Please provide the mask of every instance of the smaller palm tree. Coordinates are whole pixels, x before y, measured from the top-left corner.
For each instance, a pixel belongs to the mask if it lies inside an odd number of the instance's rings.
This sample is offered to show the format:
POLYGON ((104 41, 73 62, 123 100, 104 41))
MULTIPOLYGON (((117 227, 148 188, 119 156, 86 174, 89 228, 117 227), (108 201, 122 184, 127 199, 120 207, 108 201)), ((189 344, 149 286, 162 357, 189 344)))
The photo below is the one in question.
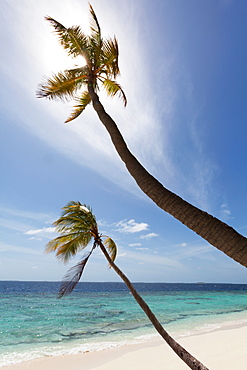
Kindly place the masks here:
POLYGON ((63 212, 60 218, 53 224, 61 235, 48 243, 46 247, 46 252, 51 252, 56 251, 56 256, 65 262, 82 250, 93 240, 93 244, 91 250, 85 255, 81 261, 69 270, 62 283, 59 294, 60 297, 70 293, 75 288, 81 277, 86 264, 94 250, 98 247, 101 249, 109 264, 126 284, 133 296, 158 332, 179 357, 193 370, 208 370, 203 364, 194 357, 169 335, 165 330, 149 307, 139 294, 126 276, 114 262, 117 254, 117 248, 115 242, 110 238, 99 233, 96 218, 93 214, 89 206, 83 205, 79 202, 72 201, 63 208, 63 212))
POLYGON ((116 245, 112 239, 99 234, 96 219, 89 206, 83 205, 79 202, 74 202, 72 201, 65 206, 61 217, 52 224, 56 227, 57 232, 61 233, 62 235, 50 241, 46 247, 46 252, 56 251, 56 256, 60 259, 66 262, 77 253, 88 246, 88 245, 93 238, 93 245, 91 249, 78 264, 70 269, 65 277, 60 289, 59 296, 61 297, 72 292, 80 279, 86 264, 90 257, 94 249, 98 246, 104 251, 106 246, 110 260, 109 262, 115 260, 117 249, 116 245), (104 243, 101 241, 104 236, 104 243))

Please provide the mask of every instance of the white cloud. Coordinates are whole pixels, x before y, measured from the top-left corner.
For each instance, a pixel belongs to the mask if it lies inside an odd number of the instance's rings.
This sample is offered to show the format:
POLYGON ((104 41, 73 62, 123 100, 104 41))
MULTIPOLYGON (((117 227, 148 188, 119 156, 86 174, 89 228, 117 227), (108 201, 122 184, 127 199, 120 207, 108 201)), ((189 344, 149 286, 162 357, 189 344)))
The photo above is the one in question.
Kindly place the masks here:
POLYGON ((148 234, 142 235, 141 234, 140 239, 150 239, 154 237, 157 237, 159 235, 156 233, 150 233, 148 234))
POLYGON ((227 204, 225 203, 224 202, 221 206, 221 208, 223 208, 227 207, 227 204))
POLYGON ((31 230, 28 231, 24 234, 30 235, 43 234, 44 232, 47 233, 54 233, 56 229, 54 228, 56 227, 45 227, 41 229, 31 230))
POLYGON ((184 242, 178 245, 176 246, 181 247, 186 247, 187 245, 188 244, 184 242))
POLYGON ((125 257, 127 253, 125 251, 124 253, 118 254, 117 257, 125 257))
POLYGON ((143 247, 138 247, 140 248, 135 248, 136 250, 140 250, 144 251, 145 250, 149 250, 149 248, 143 247))
POLYGON ((139 243, 132 243, 128 245, 131 247, 140 246, 143 244, 139 243))
POLYGON ((118 227, 117 231, 125 233, 135 233, 143 231, 148 229, 149 225, 146 223, 138 223, 133 219, 132 219, 128 221, 124 220, 120 221, 116 224, 117 229, 118 227))
POLYGON ((27 235, 33 235, 38 236, 37 238, 35 237, 30 238, 32 239, 36 238, 34 239, 42 240, 39 238, 46 238, 50 239, 51 238, 51 234, 55 234, 56 232, 56 231, 55 227, 44 227, 41 229, 35 229, 29 230, 24 233, 27 235))
POLYGON ((221 218, 225 221, 229 220, 231 217, 231 212, 229 208, 227 203, 223 203, 220 207, 220 212, 221 218))

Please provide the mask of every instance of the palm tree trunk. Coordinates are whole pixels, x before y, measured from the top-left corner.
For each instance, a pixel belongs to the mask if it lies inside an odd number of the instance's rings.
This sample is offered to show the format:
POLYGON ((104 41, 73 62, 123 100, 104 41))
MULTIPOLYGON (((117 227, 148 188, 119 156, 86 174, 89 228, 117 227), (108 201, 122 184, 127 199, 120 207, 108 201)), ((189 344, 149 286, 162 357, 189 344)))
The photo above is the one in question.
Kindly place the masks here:
POLYGON ((136 301, 146 314, 149 319, 157 331, 167 343, 180 358, 182 360, 193 370, 210 370, 205 366, 193 356, 184 348, 169 335, 160 323, 154 314, 146 303, 135 289, 132 284, 126 276, 111 259, 106 249, 100 240, 97 241, 103 253, 111 266, 124 282, 126 284, 136 301))
POLYGON ((100 120, 103 124, 108 132, 115 147, 120 157, 125 164, 129 172, 143 192, 157 204, 162 209, 167 212, 214 246, 247 268, 247 238, 240 234, 234 229, 225 223, 192 205, 167 189, 156 179, 150 174, 146 170, 132 154, 129 150, 116 124, 110 116, 105 112, 104 108, 100 102, 98 96, 95 92, 91 83, 88 83, 88 89, 94 108, 97 113, 100 120))

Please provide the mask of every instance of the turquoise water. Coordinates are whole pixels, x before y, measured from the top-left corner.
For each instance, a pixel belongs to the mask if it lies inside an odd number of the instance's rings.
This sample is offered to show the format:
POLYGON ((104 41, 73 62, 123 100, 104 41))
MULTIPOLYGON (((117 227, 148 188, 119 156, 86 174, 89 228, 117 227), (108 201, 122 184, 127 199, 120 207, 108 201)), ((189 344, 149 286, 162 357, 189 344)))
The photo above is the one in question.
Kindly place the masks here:
MULTIPOLYGON (((0 367, 48 355, 73 354, 119 346, 130 342, 135 343, 156 338, 156 332, 123 283, 80 283, 75 291, 71 295, 57 300, 57 293, 59 289, 59 283, 45 282, 0 282, 0 367)), ((242 325, 247 324, 247 285, 229 284, 145 284, 139 283, 134 285, 167 331, 177 337, 204 331, 209 331, 236 324, 242 325)))

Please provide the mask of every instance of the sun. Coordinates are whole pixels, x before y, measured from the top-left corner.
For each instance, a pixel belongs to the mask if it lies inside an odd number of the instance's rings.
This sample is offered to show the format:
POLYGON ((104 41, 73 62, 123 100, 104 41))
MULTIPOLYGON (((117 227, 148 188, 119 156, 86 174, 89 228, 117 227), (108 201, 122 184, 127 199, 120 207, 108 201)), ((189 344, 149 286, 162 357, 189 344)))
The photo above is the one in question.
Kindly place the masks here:
POLYGON ((41 53, 42 57, 42 63, 44 66, 47 73, 52 72, 56 73, 65 70, 84 66, 86 64, 85 59, 81 56, 74 58, 68 55, 61 45, 60 46, 56 37, 52 37, 49 34, 49 38, 46 37, 41 49, 42 49, 41 53))

